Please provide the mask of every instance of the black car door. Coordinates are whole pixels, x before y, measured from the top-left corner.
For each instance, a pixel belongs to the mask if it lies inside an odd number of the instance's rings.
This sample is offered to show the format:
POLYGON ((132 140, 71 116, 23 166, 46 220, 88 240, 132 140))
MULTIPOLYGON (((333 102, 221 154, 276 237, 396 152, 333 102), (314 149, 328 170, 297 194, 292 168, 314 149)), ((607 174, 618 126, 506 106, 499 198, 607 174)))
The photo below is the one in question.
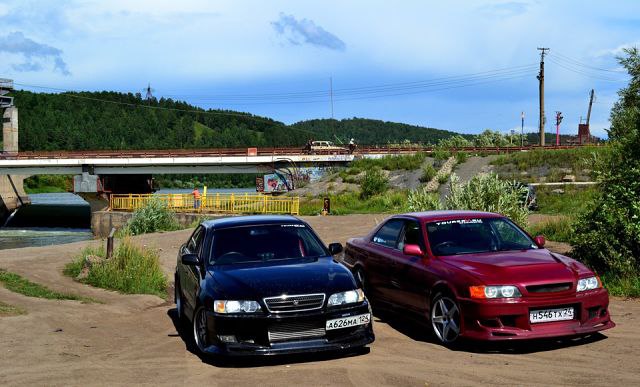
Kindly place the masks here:
MULTIPOLYGON (((202 265, 184 265, 183 275, 180 279, 184 294, 185 300, 187 302, 189 309, 194 310, 196 303, 196 299, 200 284, 202 265)), ((181 254, 197 254, 202 260, 204 256, 201 251, 205 234, 205 229, 200 225, 194 232, 187 243, 183 247, 181 254)))
POLYGON ((425 257, 406 255, 403 252, 404 245, 419 245, 424 253, 427 249, 424 240, 423 233, 419 222, 411 219, 406 219, 402 230, 397 248, 391 258, 395 262, 391 265, 390 278, 390 292, 394 304, 416 312, 422 312, 426 311, 427 305, 428 284, 427 283, 425 269, 425 257))
POLYGON ((373 293, 374 297, 382 301, 391 301, 390 268, 395 262, 393 255, 397 253, 397 249, 398 239, 404 223, 403 219, 390 219, 375 233, 373 237, 367 244, 366 252, 367 268, 366 274, 368 278, 370 291, 373 293))

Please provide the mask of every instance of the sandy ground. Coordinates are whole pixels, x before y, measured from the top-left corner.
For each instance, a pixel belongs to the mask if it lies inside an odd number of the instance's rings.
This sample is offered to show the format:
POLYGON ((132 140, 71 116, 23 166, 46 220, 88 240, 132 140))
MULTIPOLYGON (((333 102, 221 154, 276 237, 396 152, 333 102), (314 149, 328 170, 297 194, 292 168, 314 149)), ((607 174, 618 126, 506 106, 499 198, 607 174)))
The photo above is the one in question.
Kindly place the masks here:
MULTIPOLYGON (((174 305, 157 297, 124 295, 79 284, 61 274, 62 266, 88 242, 60 246, 0 251, 0 266, 57 290, 90 296, 103 303, 85 304, 74 301, 55 301, 24 297, 0 287, 0 301, 27 309, 27 315, 0 318, 0 385, 67 385, 178 384, 205 383, 213 385, 470 385, 504 384, 509 385, 638 385, 640 381, 640 302, 612 299, 611 310, 617 328, 585 340, 557 342, 529 342, 506 346, 467 345, 453 351, 434 343, 424 328, 396 318, 376 316, 374 327, 377 337, 369 353, 344 357, 328 356, 298 356, 234 363, 204 361, 192 353, 174 325, 174 305)), ((344 217, 315 217, 307 219, 327 243, 363 234, 385 216, 356 215, 344 217)), ((140 242, 160 250, 163 266, 169 274, 173 272, 177 247, 187 238, 189 230, 139 237, 140 242)))

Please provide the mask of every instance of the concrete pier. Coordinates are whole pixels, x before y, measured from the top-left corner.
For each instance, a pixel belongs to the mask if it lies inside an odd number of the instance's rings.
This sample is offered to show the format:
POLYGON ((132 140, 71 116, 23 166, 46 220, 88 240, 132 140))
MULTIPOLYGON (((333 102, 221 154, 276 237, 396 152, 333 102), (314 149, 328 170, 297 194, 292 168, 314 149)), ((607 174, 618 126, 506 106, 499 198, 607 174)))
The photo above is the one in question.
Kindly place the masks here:
MULTIPOLYGON (((103 238, 108 235, 112 227, 118 229, 123 228, 129 220, 133 214, 132 212, 104 211, 96 211, 91 213, 91 227, 93 234, 97 237, 103 238)), ((186 227, 198 220, 203 218, 203 214, 193 213, 175 213, 175 216, 179 224, 186 227)), ((230 215, 216 215, 208 216, 205 218, 210 219, 225 217, 230 215)))

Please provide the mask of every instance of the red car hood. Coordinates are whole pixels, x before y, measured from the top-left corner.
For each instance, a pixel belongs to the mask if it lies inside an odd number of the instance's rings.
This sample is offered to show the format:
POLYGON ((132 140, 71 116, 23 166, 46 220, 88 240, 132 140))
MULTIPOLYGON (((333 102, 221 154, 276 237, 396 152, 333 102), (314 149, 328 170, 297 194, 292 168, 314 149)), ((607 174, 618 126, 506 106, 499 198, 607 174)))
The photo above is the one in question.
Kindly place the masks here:
POLYGON ((458 268, 466 271, 488 285, 526 284, 565 282, 574 282, 582 268, 579 264, 570 258, 559 256, 554 257, 547 249, 530 249, 532 250, 508 251, 457 255, 441 257, 444 261, 458 268))

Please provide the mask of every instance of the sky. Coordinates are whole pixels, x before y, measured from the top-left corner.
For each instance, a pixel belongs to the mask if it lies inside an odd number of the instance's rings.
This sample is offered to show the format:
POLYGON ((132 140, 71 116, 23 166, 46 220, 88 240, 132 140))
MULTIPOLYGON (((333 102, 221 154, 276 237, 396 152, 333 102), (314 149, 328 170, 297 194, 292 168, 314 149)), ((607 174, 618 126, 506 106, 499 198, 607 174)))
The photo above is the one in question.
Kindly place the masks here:
POLYGON ((315 118, 372 118, 471 133, 491 129, 503 132, 521 129, 521 111, 525 116, 525 131, 536 131, 538 123, 538 71, 541 47, 551 48, 545 62, 546 131, 555 133, 555 111, 563 112, 561 134, 575 134, 581 117, 586 117, 589 91, 595 89, 596 96, 591 119, 592 134, 606 136, 610 109, 628 78, 615 59, 627 47, 640 45, 640 0, 612 1, 472 0, 451 2, 406 0, 397 2, 372 0, 334 1, 183 0, 177 1, 144 0, 74 1, 0 0, 0 78, 12 78, 19 88, 37 91, 73 90, 78 91, 110 90, 139 93, 150 83, 154 96, 183 100, 202 107, 244 111, 290 123, 315 118))

